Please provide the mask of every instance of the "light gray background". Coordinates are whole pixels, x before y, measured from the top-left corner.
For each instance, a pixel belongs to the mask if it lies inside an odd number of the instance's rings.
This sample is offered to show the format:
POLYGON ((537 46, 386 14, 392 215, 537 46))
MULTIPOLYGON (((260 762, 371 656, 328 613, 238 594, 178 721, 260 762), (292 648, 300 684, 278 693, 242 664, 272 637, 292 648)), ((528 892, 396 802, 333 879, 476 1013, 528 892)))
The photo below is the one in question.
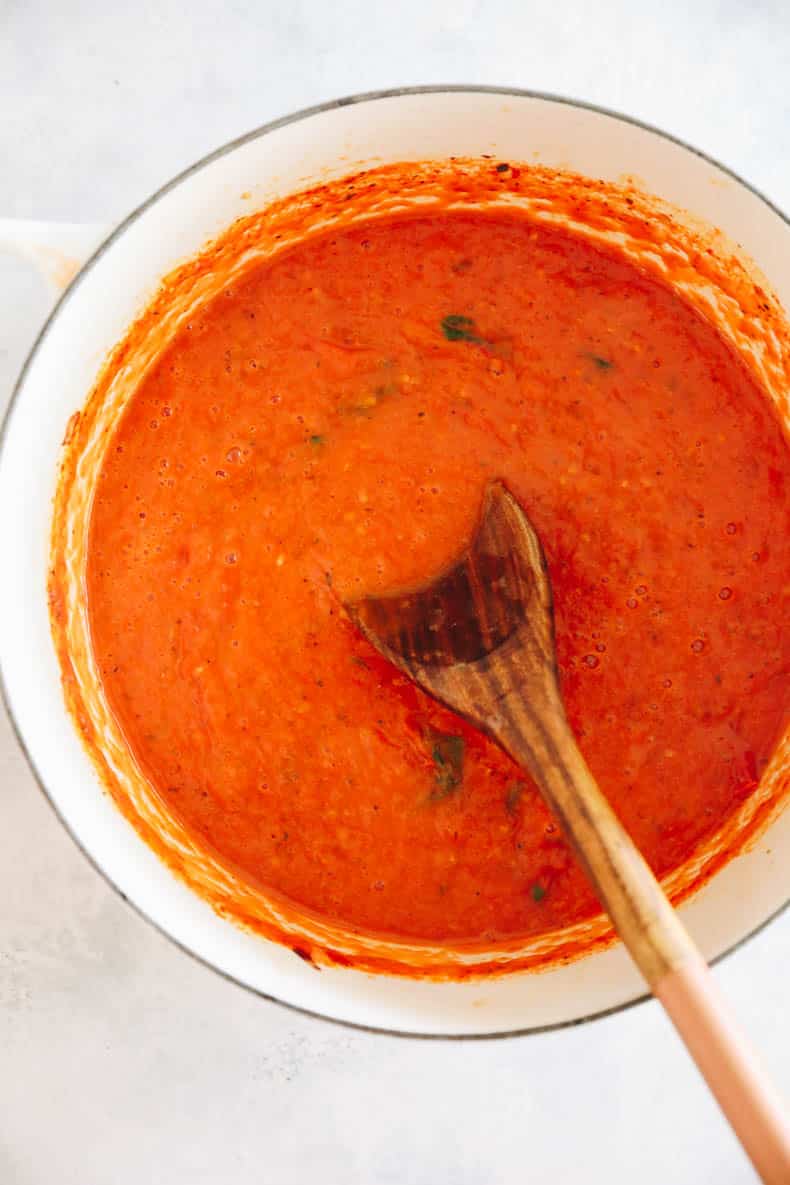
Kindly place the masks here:
MULTIPOLYGON (((180 954, 111 893, 67 838, 37 790, 3 718, 0 722, 0 1176, 1 1185, 368 1185, 495 1185, 499 1183, 729 1185, 754 1178, 658 1008, 653 1003, 584 1027, 524 1038, 469 1042, 407 1040, 349 1030, 257 1000, 180 954)), ((790 208, 790 16, 785 2, 534 2, 291 0, 248 2, 0 0, 0 216, 116 221, 167 178, 221 142, 273 117, 339 94, 411 82, 475 82, 547 89, 622 109, 690 140, 747 176, 783 208, 790 208)), ((790 916, 786 915, 721 966, 717 975, 779 1082, 790 1090, 790 916)), ((40 283, 22 264, 0 255, 0 398, 3 402, 47 305, 40 283)))

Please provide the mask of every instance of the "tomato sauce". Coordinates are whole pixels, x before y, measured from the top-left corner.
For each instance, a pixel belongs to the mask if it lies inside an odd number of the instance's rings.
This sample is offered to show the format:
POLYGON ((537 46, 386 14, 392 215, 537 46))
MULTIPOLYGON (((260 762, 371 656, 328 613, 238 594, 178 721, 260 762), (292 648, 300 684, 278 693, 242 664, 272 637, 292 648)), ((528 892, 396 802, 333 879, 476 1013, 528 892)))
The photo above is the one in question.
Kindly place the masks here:
POLYGON ((484 940, 543 933, 597 913, 596 899, 532 783, 503 753, 388 667, 353 629, 343 601, 427 581, 452 560, 470 537, 487 481, 504 478, 541 533, 554 587, 559 665, 566 706, 587 761, 627 828, 659 876, 683 864, 755 788, 786 718, 790 656, 782 628, 787 592, 786 540, 790 516, 790 455, 780 425, 756 379, 712 326, 674 291, 610 248, 518 212, 443 212, 376 219, 295 244, 240 278, 193 315, 140 384, 118 425, 96 482, 86 585, 92 642, 106 696, 140 767, 188 831, 251 882, 321 915, 367 931, 417 939, 484 940))

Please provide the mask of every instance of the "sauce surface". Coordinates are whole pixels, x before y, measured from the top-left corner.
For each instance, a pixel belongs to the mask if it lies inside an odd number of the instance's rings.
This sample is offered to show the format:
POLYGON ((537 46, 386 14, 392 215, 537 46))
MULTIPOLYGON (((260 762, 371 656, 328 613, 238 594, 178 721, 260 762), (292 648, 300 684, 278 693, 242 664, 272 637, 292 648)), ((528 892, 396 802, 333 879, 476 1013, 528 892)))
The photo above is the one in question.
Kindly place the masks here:
POLYGON ((96 485, 88 562, 88 602, 93 646, 108 700, 141 767, 179 818, 246 878, 318 913, 370 931, 426 939, 484 939, 547 932, 599 911, 597 902, 532 784, 498 749, 394 673, 353 630, 341 607, 343 600, 423 582, 457 556, 473 529, 486 481, 503 478, 542 534, 554 588, 559 663, 567 709, 588 762, 630 832, 660 876, 681 864, 754 789, 786 719, 789 655, 782 631, 790 461, 781 428, 756 381, 717 333, 674 293, 611 251, 517 213, 448 213, 379 220, 297 245, 250 273, 197 313, 140 385, 116 430, 96 485))

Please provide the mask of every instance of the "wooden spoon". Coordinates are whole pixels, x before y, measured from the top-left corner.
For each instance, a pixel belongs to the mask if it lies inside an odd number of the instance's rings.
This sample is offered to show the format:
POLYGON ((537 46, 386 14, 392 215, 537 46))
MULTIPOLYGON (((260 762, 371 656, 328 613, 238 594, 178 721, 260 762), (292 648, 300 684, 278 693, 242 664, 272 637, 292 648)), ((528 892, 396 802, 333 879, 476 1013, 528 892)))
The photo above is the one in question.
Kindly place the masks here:
POLYGON ((456 565, 420 590, 347 604, 348 614, 378 651, 433 696, 492 737, 531 775, 558 819, 620 935, 654 995, 661 1001, 760 1175, 770 1185, 790 1183, 790 1132, 782 1103, 762 1074, 745 1040, 733 1026, 707 966, 649 868, 598 787, 583 758, 566 717, 558 683, 551 586, 538 534, 501 482, 487 489, 479 526, 468 550, 456 565))

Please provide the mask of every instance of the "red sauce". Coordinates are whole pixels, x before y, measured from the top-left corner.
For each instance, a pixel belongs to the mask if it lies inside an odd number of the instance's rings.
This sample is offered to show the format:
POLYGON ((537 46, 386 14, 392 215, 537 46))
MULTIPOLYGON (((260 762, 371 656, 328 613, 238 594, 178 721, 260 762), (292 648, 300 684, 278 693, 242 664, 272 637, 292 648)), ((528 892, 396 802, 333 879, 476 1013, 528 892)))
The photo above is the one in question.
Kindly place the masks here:
POLYGON ((294 246, 256 268, 195 314, 141 383, 116 430, 97 482, 88 556, 88 601, 93 645, 107 698, 142 769, 191 833, 249 880, 323 915, 371 931, 416 938, 486 939, 550 931, 598 911, 594 896, 532 784, 498 749, 394 673, 353 630, 342 609, 342 600, 427 580, 459 552, 471 532, 487 480, 502 477, 527 509, 543 539, 555 592, 559 665, 568 713, 592 770, 657 874, 684 862, 754 789, 786 717, 789 656, 782 630, 790 485, 789 449, 764 393, 731 348, 681 297, 610 250, 517 213, 445 213, 373 221, 294 246))

